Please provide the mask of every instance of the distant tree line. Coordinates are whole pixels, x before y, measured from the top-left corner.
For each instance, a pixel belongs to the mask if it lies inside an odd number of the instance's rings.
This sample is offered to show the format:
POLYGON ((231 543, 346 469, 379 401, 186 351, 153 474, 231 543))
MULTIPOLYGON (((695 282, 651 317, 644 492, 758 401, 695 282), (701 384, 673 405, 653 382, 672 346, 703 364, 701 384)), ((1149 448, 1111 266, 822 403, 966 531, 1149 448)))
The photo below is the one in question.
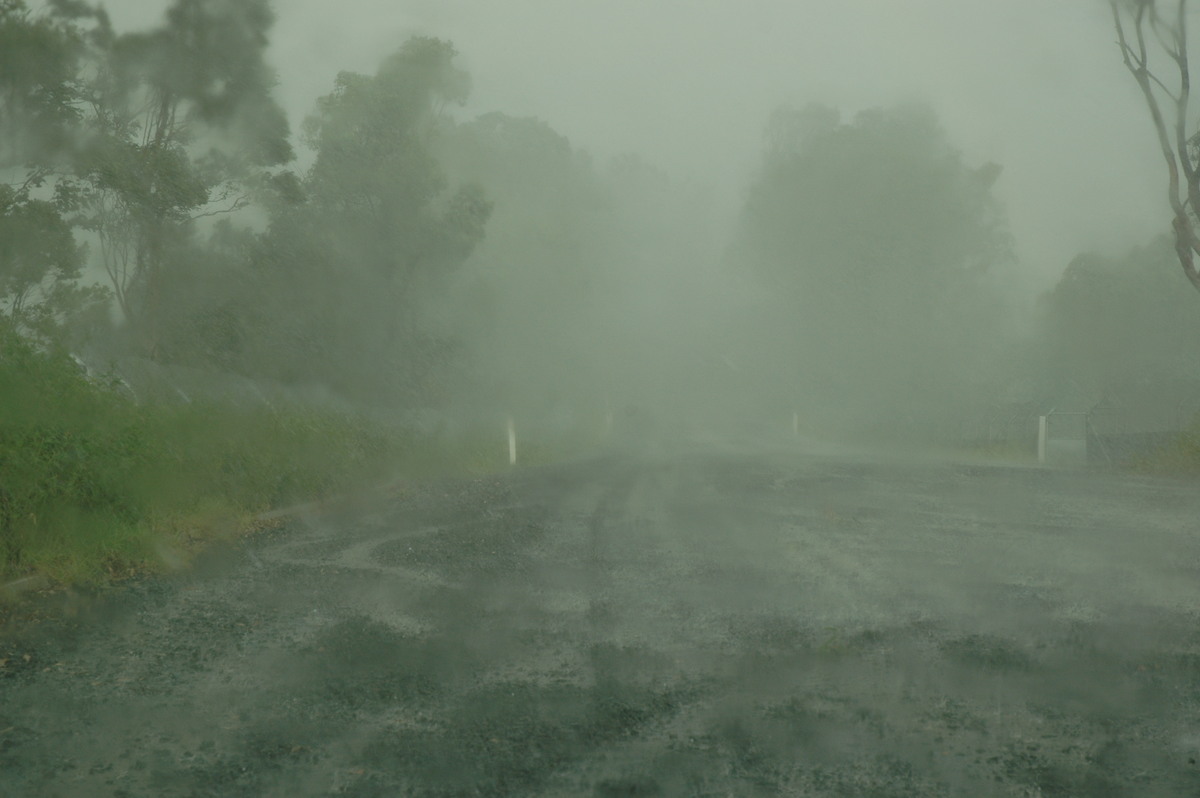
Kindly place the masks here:
POLYGON ((266 57, 273 17, 269 0, 174 0, 157 28, 118 33, 101 7, 76 0, 55 0, 36 13, 22 0, 0 0, 0 317, 8 333, 106 358, 133 356, 296 383, 320 383, 350 399, 416 406, 474 394, 483 403, 552 411, 556 405, 653 400, 682 404, 708 394, 775 416, 800 412, 814 425, 925 434, 960 408, 986 405, 1023 373, 1036 373, 1044 394, 1066 381, 1099 395, 1119 384, 1182 379, 1195 372, 1194 323, 1153 270, 1169 249, 1159 241, 1120 259, 1081 255, 1041 303, 1026 358, 1014 369, 1013 244, 995 188, 1000 166, 968 164, 926 106, 868 109, 848 119, 827 106, 779 110, 767 124, 764 150, 727 243, 695 191, 632 155, 600 165, 543 121, 494 112, 464 121, 451 112, 468 98, 471 84, 451 43, 426 36, 408 39, 371 74, 340 73, 293 138, 266 57), (294 141, 309 150, 308 167, 297 168, 294 141))
POLYGON ((1200 399, 1200 355, 1195 342, 1200 339, 1200 317, 1190 292, 1180 292, 1174 238, 1164 235, 1117 256, 1083 252, 1069 263, 1058 283, 1039 300, 1029 361, 1046 395, 1067 398, 1079 404, 1106 403, 1132 405, 1172 401, 1194 406, 1200 399))

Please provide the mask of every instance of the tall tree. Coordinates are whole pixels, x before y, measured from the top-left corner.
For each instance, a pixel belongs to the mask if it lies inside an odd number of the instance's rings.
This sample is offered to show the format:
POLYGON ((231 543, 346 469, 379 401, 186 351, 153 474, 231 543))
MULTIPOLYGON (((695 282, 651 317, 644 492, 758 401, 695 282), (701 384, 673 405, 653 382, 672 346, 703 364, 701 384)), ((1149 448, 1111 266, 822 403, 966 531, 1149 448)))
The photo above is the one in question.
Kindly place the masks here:
POLYGON ((268 0, 174 0, 161 27, 151 31, 116 35, 102 15, 91 39, 94 76, 85 89, 93 132, 78 161, 77 174, 86 183, 89 214, 86 225, 98 234, 106 268, 123 313, 140 331, 146 353, 158 357, 162 319, 162 285, 172 246, 187 239, 190 223, 198 217, 237 210, 247 202, 243 182, 259 168, 283 164, 292 158, 285 115, 272 96, 275 77, 264 61, 272 18, 268 0))
POLYGON ((832 108, 812 107, 778 112, 769 126, 764 164, 748 195, 735 255, 754 269, 771 292, 783 316, 777 342, 763 344, 778 351, 778 389, 794 391, 813 410, 877 421, 881 427, 934 423, 948 401, 986 375, 986 359, 1000 331, 1000 307, 988 274, 1011 257, 1003 212, 990 191, 1001 170, 993 164, 970 168, 947 140, 933 113, 922 105, 867 111, 844 123, 832 108))
POLYGON ((81 269, 83 251, 75 240, 68 217, 76 207, 76 196, 69 187, 51 179, 69 155, 80 118, 78 73, 84 44, 70 17, 70 9, 57 2, 46 12, 34 15, 22 0, 0 0, 0 173, 10 176, 12 183, 0 183, 0 301, 7 326, 16 331, 46 333, 53 316, 66 308, 65 300, 78 297, 74 283, 81 269))
POLYGON ((447 42, 417 36, 384 61, 374 75, 340 73, 331 94, 321 98, 305 126, 305 136, 317 158, 301 183, 282 187, 258 260, 268 291, 271 339, 262 341, 283 378, 321 380, 360 398, 418 401, 427 398, 452 347, 450 340, 432 333, 423 315, 428 297, 440 289, 482 238, 492 205, 475 184, 451 185, 434 154, 434 142, 454 128, 445 106, 466 99, 469 77, 454 65, 455 49, 447 42))
POLYGON ((1177 290, 1177 275, 1170 266, 1175 259, 1172 240, 1166 234, 1117 258, 1084 252, 1071 261, 1057 285, 1040 300, 1036 344, 1048 389, 1059 395, 1076 395, 1093 402, 1131 400, 1152 392, 1162 396, 1193 396, 1200 380, 1200 355, 1193 343, 1200 337, 1200 315, 1195 313, 1193 299, 1177 290))
POLYGON ((34 15, 23 0, 0 0, 0 171, 18 167, 32 167, 44 172, 48 167, 47 162, 67 147, 74 127, 78 122, 78 66, 83 43, 67 21, 55 14, 34 15))
POLYGON ((0 301, 4 302, 5 320, 14 330, 45 332, 44 315, 55 311, 54 303, 68 298, 82 266, 82 249, 76 242, 70 226, 64 217, 63 199, 48 200, 31 198, 28 184, 15 188, 0 184, 0 301))
POLYGON ((1189 115, 1191 84, 1188 44, 1188 0, 1175 0, 1170 4, 1153 0, 1110 0, 1112 17, 1123 61, 1142 93, 1167 168, 1168 180, 1167 198, 1173 214, 1172 221, 1176 255, 1186 277, 1196 289, 1200 291, 1200 274, 1195 261, 1200 252, 1200 235, 1197 224, 1200 207, 1200 133, 1194 132, 1189 115), (1156 71, 1155 60, 1166 58, 1168 70, 1175 74, 1164 76, 1156 71))
POLYGON ((457 126, 452 135, 439 141, 439 158, 455 177, 483 185, 496 206, 486 236, 467 264, 456 292, 457 327, 467 339, 475 378, 486 381, 488 399, 522 407, 566 401, 565 390, 596 393, 597 309, 612 305, 611 296, 601 297, 602 283, 614 261, 611 203, 589 159, 543 121, 492 112, 457 126))
POLYGON ((319 100, 316 111, 306 122, 305 133, 317 156, 307 181, 313 203, 334 223, 327 226, 337 234, 339 247, 354 254, 365 267, 389 275, 402 295, 419 289, 419 284, 461 261, 479 239, 490 208, 473 183, 447 193, 447 180, 431 148, 431 141, 449 121, 442 113, 448 103, 465 101, 471 84, 467 75, 452 64, 457 52, 449 42, 416 36, 387 58, 373 77, 344 72, 338 76, 333 93, 319 100))

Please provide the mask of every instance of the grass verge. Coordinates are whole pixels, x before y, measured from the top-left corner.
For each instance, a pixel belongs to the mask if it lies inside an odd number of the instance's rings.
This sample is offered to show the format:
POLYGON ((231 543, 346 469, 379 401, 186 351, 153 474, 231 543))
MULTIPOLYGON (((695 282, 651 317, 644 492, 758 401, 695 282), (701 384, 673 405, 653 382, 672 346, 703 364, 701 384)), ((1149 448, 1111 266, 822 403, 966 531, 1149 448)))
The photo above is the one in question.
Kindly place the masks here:
POLYGON ((1130 464, 1131 468, 1139 472, 1163 476, 1194 477, 1200 473, 1200 421, 1197 421, 1186 431, 1181 434, 1170 443, 1155 451, 1134 459, 1130 464))
MULTIPOLYGON (((246 533, 260 511, 300 501, 320 500, 393 477, 418 479, 451 474, 466 475, 495 471, 507 467, 506 444, 499 434, 420 435, 361 417, 308 408, 237 407, 218 404, 137 405, 110 387, 88 380, 66 354, 42 352, 17 338, 0 340, 0 585, 34 577, 38 583, 92 587, 140 573, 182 566, 207 542, 246 533)), ((543 446, 534 459, 552 459, 557 453, 543 446)))

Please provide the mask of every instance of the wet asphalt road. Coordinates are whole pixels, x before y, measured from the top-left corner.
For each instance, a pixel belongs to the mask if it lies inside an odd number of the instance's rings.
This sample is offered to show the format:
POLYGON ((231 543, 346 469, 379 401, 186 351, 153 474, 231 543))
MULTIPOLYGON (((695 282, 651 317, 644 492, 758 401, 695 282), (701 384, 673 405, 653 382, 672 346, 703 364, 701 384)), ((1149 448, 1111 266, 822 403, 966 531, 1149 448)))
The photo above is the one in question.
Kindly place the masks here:
POLYGON ((206 560, 195 572, 136 584, 78 613, 0 638, 0 794, 4 796, 1011 796, 1200 796, 1200 498, 1193 486, 1139 477, 793 451, 683 447, 670 451, 615 453, 585 462, 403 492, 392 498, 303 518, 206 560))

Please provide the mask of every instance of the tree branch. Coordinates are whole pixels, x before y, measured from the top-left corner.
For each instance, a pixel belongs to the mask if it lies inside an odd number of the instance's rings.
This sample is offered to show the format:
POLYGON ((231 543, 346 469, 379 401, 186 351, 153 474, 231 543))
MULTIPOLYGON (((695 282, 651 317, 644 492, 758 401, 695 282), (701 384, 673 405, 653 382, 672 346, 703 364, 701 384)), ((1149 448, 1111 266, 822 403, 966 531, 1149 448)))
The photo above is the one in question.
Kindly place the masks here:
POLYGON ((1154 90, 1154 83, 1162 84, 1153 75, 1148 65, 1149 59, 1145 37, 1146 10, 1150 10, 1151 26, 1158 26, 1158 17, 1153 0, 1139 4, 1134 12, 1134 29, 1137 45, 1136 51, 1130 46, 1118 6, 1119 0, 1110 0, 1110 7, 1124 63, 1141 90, 1152 120, 1169 176, 1168 200, 1174 214, 1172 225, 1175 234, 1177 255, 1186 277, 1196 289, 1200 292, 1200 274, 1197 270, 1194 258, 1200 251, 1200 246, 1189 211, 1200 208, 1200 188, 1197 184, 1197 173, 1187 149, 1186 116, 1190 91, 1190 80, 1186 50, 1186 29, 1183 24, 1187 0, 1179 0, 1177 24, 1174 34, 1176 46, 1166 48, 1180 70, 1181 89, 1174 103, 1174 132, 1178 151, 1173 149, 1166 119, 1154 90), (1187 181, 1186 198, 1181 191, 1181 168, 1187 181))
POLYGON ((234 212, 240 210, 248 205, 249 201, 246 195, 241 195, 234 199, 232 203, 226 208, 220 208, 192 215, 187 220, 192 221, 197 219, 216 216, 234 212))
POLYGON ((1176 103, 1176 147, 1186 180, 1186 187, 1189 207, 1193 214, 1200 210, 1200 174, 1188 144, 1186 127, 1189 114, 1190 92, 1191 87, 1186 18, 1186 8, 1187 0, 1179 0, 1175 26, 1176 45, 1172 57, 1176 64, 1180 77, 1180 88, 1179 97, 1176 103))

